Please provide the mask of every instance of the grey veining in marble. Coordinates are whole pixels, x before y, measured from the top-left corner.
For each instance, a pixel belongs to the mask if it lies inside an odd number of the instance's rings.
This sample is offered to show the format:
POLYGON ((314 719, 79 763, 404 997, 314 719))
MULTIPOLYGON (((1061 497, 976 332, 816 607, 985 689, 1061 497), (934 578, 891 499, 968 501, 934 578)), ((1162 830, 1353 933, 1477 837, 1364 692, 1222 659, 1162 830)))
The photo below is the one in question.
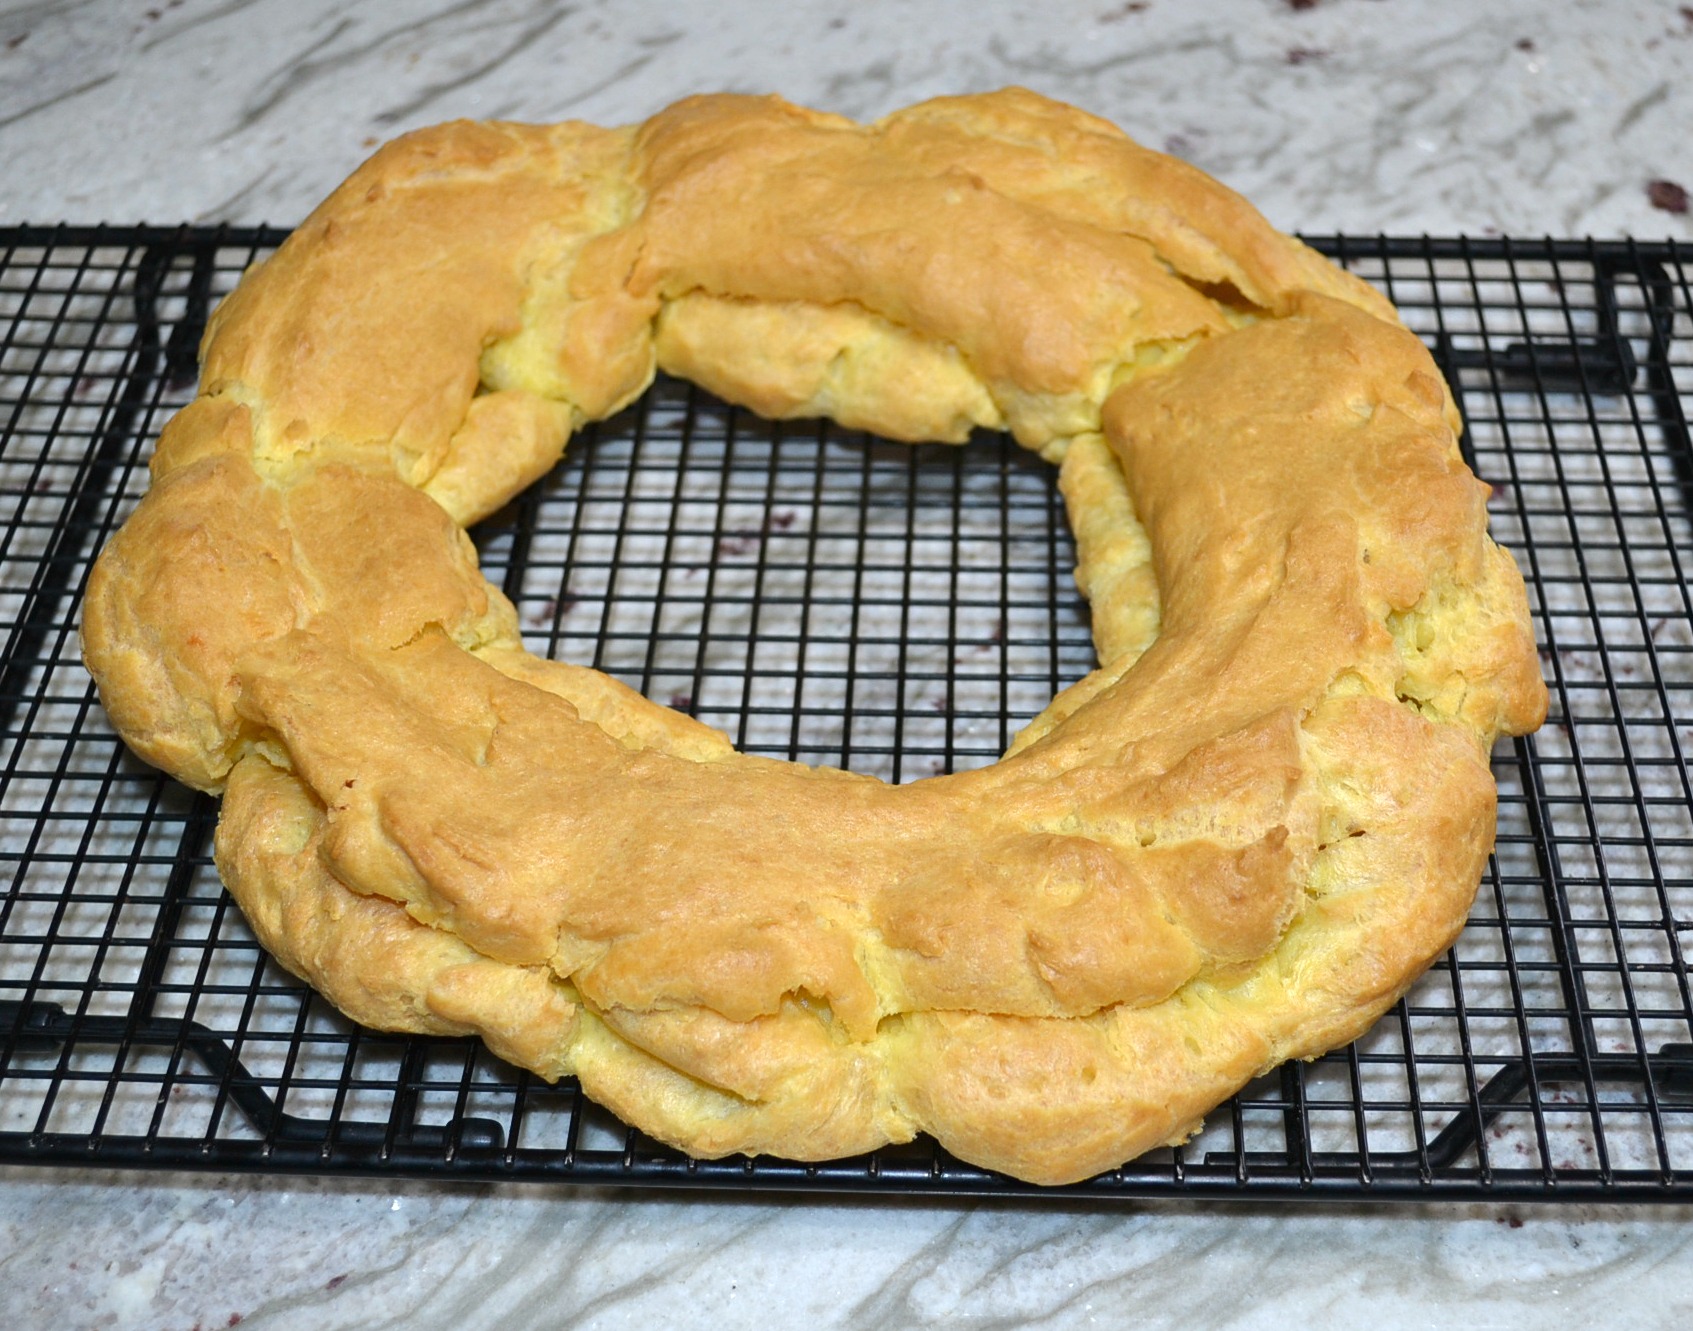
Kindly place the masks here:
POLYGON ((0 1178, 0 1305, 31 1326, 50 1308, 70 1326, 225 1327, 289 1329, 548 1326, 887 1327, 1143 1326, 1215 1331, 1366 1324, 1381 1331, 1462 1324, 1477 1331, 1532 1326, 1684 1327, 1693 1315, 1693 1229, 1684 1210, 1589 1208, 1577 1218, 1547 1208, 1282 1212, 1275 1209, 1024 1207, 645 1198, 514 1190, 162 1177, 141 1188, 120 1176, 29 1173, 0 1178), (66 1217, 96 1217, 102 1245, 71 1242, 66 1217))
POLYGON ((1693 154, 1684 130, 1693 115, 1693 17, 1676 4, 1443 0, 1328 0, 1304 9, 1279 0, 929 4, 774 3, 691 5, 655 0, 569 5, 543 0, 396 0, 392 3, 45 0, 0 12, 0 157, 7 169, 0 219, 296 220, 382 137, 457 115, 620 122, 644 116, 678 96, 704 90, 771 91, 857 117, 871 117, 923 96, 1021 83, 1079 103, 1230 181, 1283 226, 1317 230, 1687 235, 1689 217, 1653 207, 1647 188, 1656 179, 1693 187, 1693 154))
MULTIPOLYGON (((1668 3, 1405 0, 975 3, 549 3, 542 0, 135 0, 42 0, 0 6, 0 221, 296 221, 383 137, 454 115, 627 122, 692 91, 768 91, 862 118, 932 95, 1022 83, 1082 105, 1225 178, 1284 226, 1309 230, 1690 236, 1673 185, 1693 189, 1693 8, 1668 3)), ((1173 1326, 1200 1328, 1628 1325, 1643 1328, 1693 1325, 1693 1212, 1596 1208, 1333 1210, 978 1205, 647 1197, 548 1190, 17 1170, 0 1173, 0 1327, 215 1328, 618 1326, 1173 1326)))

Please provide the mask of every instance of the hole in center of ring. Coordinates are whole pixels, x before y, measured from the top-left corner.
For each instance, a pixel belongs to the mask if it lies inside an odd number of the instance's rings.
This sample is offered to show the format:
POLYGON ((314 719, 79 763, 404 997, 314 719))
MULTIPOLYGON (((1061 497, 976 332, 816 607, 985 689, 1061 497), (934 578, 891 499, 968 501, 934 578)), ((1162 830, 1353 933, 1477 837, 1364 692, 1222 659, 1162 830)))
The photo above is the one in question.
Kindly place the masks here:
POLYGON ((1075 549, 1052 467, 1004 435, 980 434, 967 446, 897 444, 818 420, 770 422, 663 375, 630 409, 579 433, 554 472, 473 530, 485 575, 516 603, 527 647, 535 654, 591 666, 726 733, 743 752, 908 781, 994 763, 1028 720, 1096 664, 1086 604, 1074 584, 1075 549))

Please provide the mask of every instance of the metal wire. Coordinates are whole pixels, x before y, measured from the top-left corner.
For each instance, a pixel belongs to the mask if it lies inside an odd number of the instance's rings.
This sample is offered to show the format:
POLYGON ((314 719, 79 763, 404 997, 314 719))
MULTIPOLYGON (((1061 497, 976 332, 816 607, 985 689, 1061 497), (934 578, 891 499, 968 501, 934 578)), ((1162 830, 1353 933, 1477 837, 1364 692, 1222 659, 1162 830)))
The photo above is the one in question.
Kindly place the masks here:
MULTIPOLYGON (((144 490, 150 440, 192 392, 195 348, 210 304, 282 234, 271 230, 60 228, 0 229, 0 866, 0 1160, 718 1187, 1053 1195, 1693 1198, 1693 1005, 1684 950, 1693 927, 1693 592, 1693 468, 1685 406, 1693 365, 1688 253, 1674 245, 1335 238, 1316 243, 1389 293, 1435 351, 1465 410, 1464 453, 1493 488, 1493 530, 1524 570, 1554 708, 1544 730, 1496 752, 1500 836, 1467 931, 1391 1015, 1352 1047, 1260 1079, 1215 1114, 1200 1137, 1068 1190, 1041 1192, 960 1164, 927 1142, 817 1167, 772 1160, 693 1162, 622 1127, 565 1083, 551 1087, 500 1063, 475 1042, 396 1037, 356 1029, 266 959, 219 885, 208 854, 216 807, 139 764, 113 736, 76 654, 80 598, 92 557, 144 490)), ((476 531, 486 572, 515 600, 532 650, 590 664, 725 730, 744 750, 906 779, 992 762, 1024 720, 1093 664, 1084 611, 1068 575, 1074 554, 1048 469, 999 436, 959 449, 895 446, 820 423, 769 424, 664 380, 637 405, 579 438, 558 470, 476 531)))

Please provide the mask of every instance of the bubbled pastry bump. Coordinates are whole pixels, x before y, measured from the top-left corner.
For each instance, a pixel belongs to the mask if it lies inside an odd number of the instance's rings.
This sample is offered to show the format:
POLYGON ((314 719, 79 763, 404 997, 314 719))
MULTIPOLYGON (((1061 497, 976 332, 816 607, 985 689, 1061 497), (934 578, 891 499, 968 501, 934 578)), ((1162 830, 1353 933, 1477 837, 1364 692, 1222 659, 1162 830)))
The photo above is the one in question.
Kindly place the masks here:
POLYGON ((216 862, 265 946, 355 1020, 389 1030, 479 1034, 499 1055, 551 1079, 567 1075, 633 1125, 694 1154, 833 1159, 927 1132, 964 1160, 1044 1184, 1071 1182, 1196 1132, 1206 1111, 1280 1060, 1313 1056, 1360 1035, 1461 929, 1494 836, 1491 742, 1538 726, 1546 707, 1520 576, 1486 532, 1485 490, 1460 461, 1453 403, 1428 353, 1381 296, 1271 226, 1222 185, 1076 110, 1016 89, 926 102, 865 126, 765 97, 693 97, 630 129, 457 122, 407 135, 376 152, 222 303, 207 328, 199 395, 162 433, 148 493, 99 558, 86 595, 83 650, 114 724, 137 753, 195 787, 223 794, 216 862), (511 604, 483 578, 464 528, 550 469, 573 431, 636 398, 661 367, 773 416, 824 415, 895 438, 958 441, 988 425, 1059 464, 1102 664, 1034 719, 997 765, 904 785, 738 754, 722 735, 591 670, 527 654, 511 604))

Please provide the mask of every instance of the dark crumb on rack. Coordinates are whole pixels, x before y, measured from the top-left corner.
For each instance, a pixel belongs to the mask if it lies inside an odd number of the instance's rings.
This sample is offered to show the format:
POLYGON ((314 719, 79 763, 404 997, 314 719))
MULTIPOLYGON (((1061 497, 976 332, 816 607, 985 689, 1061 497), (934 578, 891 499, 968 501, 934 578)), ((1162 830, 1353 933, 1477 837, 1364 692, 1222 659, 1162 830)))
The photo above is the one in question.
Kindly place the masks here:
POLYGON ((555 621, 560 617, 570 612, 578 603, 578 597, 566 591, 558 597, 539 602, 525 612, 524 618, 533 628, 555 621))
POLYGON ((1689 198, 1687 190, 1681 184, 1665 179, 1657 179, 1649 182, 1646 187, 1648 199, 1654 208, 1677 215, 1686 215, 1689 210, 1689 198))
POLYGON ((1285 57, 1286 63, 1296 66, 1325 59, 1330 53, 1325 49, 1297 47, 1287 50, 1285 57))
POLYGON ((668 701, 668 706, 677 711, 689 711, 693 705, 693 698, 690 694, 678 692, 672 694, 668 701))

